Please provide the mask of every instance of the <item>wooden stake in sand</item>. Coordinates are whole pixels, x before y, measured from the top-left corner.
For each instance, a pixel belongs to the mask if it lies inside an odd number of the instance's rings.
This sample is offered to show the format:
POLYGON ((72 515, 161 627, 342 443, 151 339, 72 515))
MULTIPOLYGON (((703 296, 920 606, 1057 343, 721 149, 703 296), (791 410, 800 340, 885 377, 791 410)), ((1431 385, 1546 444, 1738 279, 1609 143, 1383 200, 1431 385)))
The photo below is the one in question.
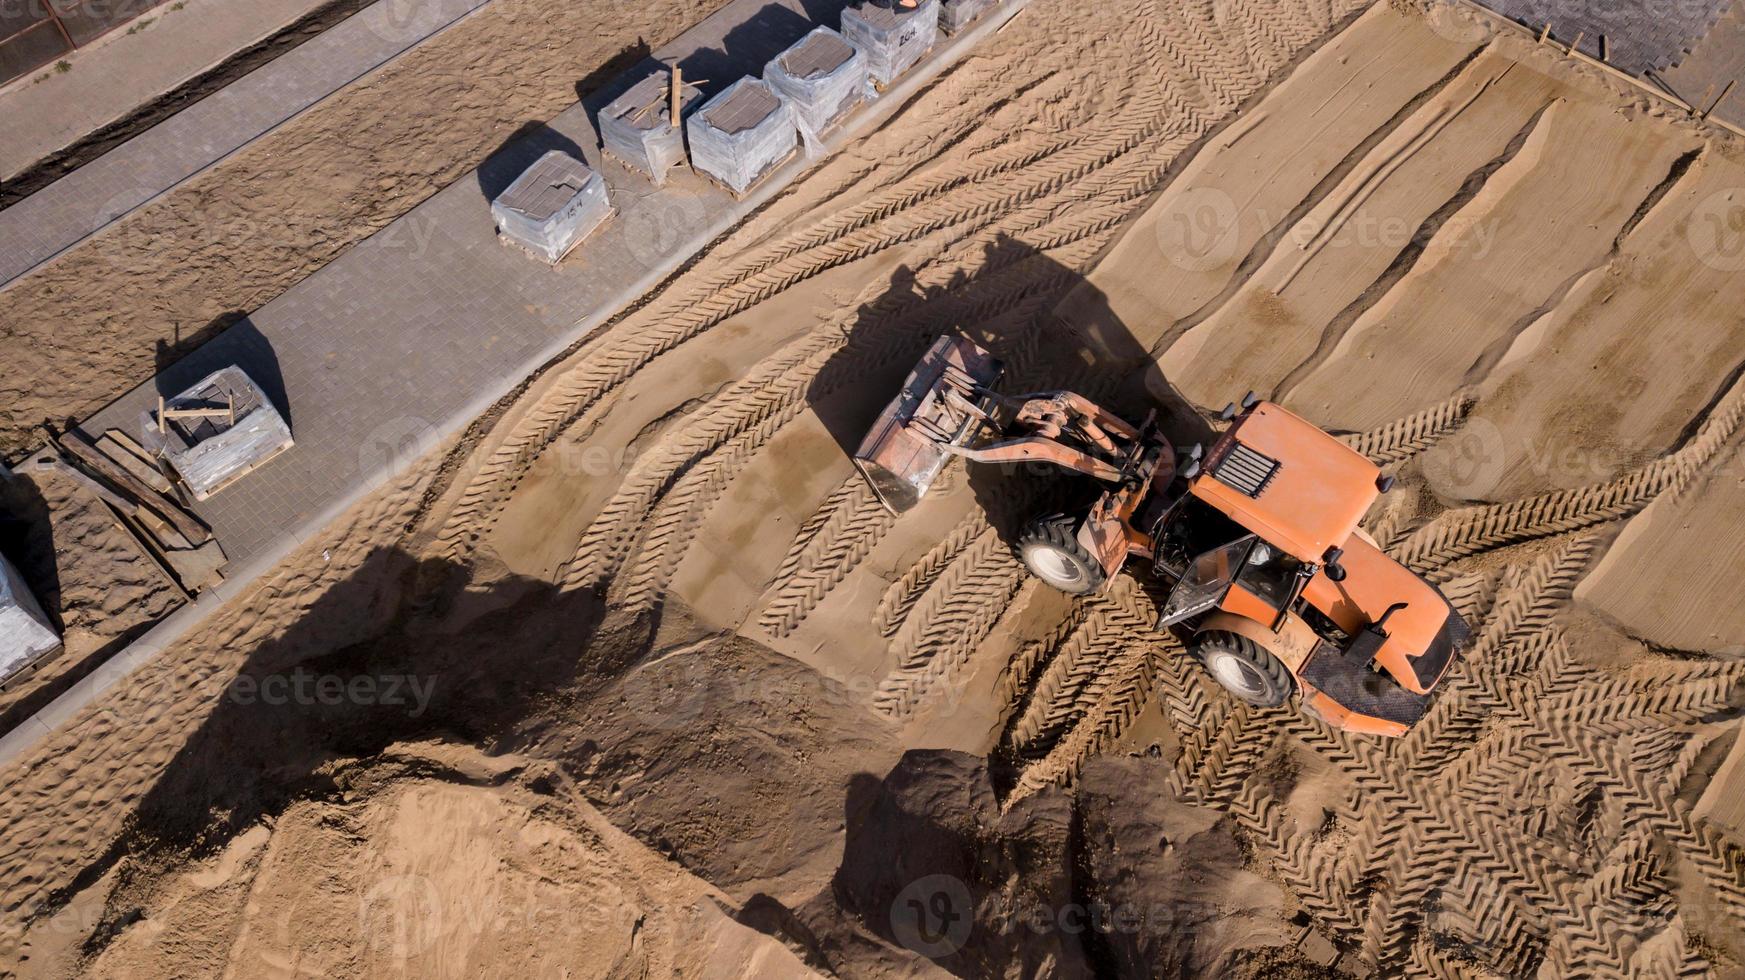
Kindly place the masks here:
POLYGON ((1569 54, 1574 55, 1582 42, 1585 38, 1585 32, 1578 32, 1576 38, 1570 45, 1568 49, 1569 54))
POLYGON ((1605 62, 1609 62, 1609 37, 1606 35, 1600 35, 1600 59, 1605 62))
POLYGON ((1735 88, 1738 81, 1734 80, 1729 82, 1722 92, 1720 96, 1703 111, 1701 117, 1706 120, 1713 111, 1719 107, 1719 105, 1725 101, 1735 88))
POLYGON ((1552 24, 1548 21, 1544 26, 1539 38, 1539 43, 1544 44, 1549 40, 1552 30, 1552 24))
POLYGON ((675 61, 671 74, 671 92, 670 121, 671 127, 677 129, 680 125, 680 117, 682 102, 683 83, 682 78, 682 69, 675 61))

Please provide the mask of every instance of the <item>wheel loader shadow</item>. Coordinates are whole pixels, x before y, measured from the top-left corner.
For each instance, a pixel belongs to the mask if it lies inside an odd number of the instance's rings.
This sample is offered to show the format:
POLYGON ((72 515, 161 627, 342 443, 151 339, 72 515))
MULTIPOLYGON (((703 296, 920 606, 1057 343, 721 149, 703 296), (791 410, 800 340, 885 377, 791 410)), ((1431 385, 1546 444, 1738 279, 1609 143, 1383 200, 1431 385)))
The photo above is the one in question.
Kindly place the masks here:
MULTIPOLYGON (((1081 274, 1032 245, 1003 234, 985 246, 973 272, 956 271, 943 285, 928 285, 924 270, 898 267, 881 296, 860 306, 849 321, 842 345, 821 370, 808 391, 809 406, 845 456, 855 455, 883 407, 897 396, 919 357, 937 337, 950 332, 966 336, 1005 362, 1006 372, 997 389, 1009 394, 1060 389, 1077 390, 1137 423, 1154 409, 1162 432, 1180 449, 1212 437, 1207 421, 1170 385, 1147 350, 1113 310, 1104 295, 1081 274)), ((1047 463, 995 464, 968 464, 968 481, 976 500, 1009 543, 1030 516, 1087 502, 1099 491, 1093 481, 1066 473, 1047 463)))

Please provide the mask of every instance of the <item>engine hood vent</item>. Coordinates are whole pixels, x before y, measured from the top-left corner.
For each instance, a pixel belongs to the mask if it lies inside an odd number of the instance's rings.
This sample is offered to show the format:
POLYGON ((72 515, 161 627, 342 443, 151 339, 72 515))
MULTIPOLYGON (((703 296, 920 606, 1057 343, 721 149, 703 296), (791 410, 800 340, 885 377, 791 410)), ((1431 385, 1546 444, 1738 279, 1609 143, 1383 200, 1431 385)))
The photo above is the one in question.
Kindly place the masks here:
POLYGON ((1252 498, 1258 498, 1276 474, 1280 466, 1279 462, 1237 441, 1215 466, 1212 475, 1222 483, 1252 498))

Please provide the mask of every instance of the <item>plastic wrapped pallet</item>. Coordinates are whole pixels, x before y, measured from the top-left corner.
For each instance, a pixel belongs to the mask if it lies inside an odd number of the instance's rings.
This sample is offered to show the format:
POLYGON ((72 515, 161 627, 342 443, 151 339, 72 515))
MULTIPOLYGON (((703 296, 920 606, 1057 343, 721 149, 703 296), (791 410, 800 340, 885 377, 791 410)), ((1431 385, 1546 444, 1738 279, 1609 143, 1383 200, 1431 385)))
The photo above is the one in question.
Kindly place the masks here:
POLYGON ((42 657, 58 648, 61 640, 17 570, 0 555, 0 685, 4 685, 42 657))
POLYGON ((809 147, 815 147, 818 137, 830 129, 867 97, 869 75, 865 56, 838 33, 826 27, 818 27, 767 64, 764 77, 771 87, 793 107, 797 127, 809 147))
POLYGON ((841 24, 843 36, 866 55, 871 78, 880 86, 886 86, 921 60, 937 40, 940 17, 939 0, 923 0, 915 8, 885 7, 865 3, 843 9, 841 24))
POLYGON ((578 243, 613 214, 604 180, 578 159, 555 149, 543 155, 493 201, 491 207, 500 235, 546 261, 556 263, 578 243))
MULTIPOLYGON (((635 170, 648 176, 658 186, 663 185, 668 169, 686 162, 686 150, 682 130, 671 123, 671 71, 657 71, 644 78, 599 112, 598 128, 605 151, 635 170)), ((680 112, 682 120, 703 98, 700 90, 688 84, 681 91, 680 112)))
POLYGON ((998 5, 998 0, 942 0, 940 26, 947 34, 955 34, 966 28, 983 14, 998 5))
POLYGON ((202 501, 294 445, 291 432, 280 414, 244 371, 232 365, 210 375, 164 404, 173 413, 160 431, 155 408, 142 414, 142 441, 148 450, 162 453, 196 499, 202 501), (205 409, 211 411, 198 417, 174 417, 175 410, 205 409))
POLYGON ((703 105, 687 122, 693 167, 719 181, 736 195, 741 195, 793 154, 797 145, 797 130, 792 107, 763 80, 749 76, 739 80, 703 105))

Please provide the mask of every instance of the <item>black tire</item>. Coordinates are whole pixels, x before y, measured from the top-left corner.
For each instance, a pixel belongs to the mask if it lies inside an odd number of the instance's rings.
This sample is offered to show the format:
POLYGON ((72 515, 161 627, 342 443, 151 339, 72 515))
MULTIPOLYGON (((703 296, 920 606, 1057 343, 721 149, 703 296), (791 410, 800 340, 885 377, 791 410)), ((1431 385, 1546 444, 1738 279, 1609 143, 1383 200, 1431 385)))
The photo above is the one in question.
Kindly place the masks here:
POLYGON ((1076 522, 1070 517, 1056 514, 1039 518, 1026 527, 1020 535, 1017 548, 1019 556, 1031 573, 1051 587, 1070 595, 1088 595, 1100 591, 1108 577, 1100 563, 1077 542, 1074 530, 1076 522))
POLYGON ((1295 689, 1295 682, 1290 672, 1278 658, 1249 638, 1227 631, 1209 630, 1195 636, 1193 651, 1215 681, 1233 696, 1257 707, 1271 707, 1283 704, 1295 689))

